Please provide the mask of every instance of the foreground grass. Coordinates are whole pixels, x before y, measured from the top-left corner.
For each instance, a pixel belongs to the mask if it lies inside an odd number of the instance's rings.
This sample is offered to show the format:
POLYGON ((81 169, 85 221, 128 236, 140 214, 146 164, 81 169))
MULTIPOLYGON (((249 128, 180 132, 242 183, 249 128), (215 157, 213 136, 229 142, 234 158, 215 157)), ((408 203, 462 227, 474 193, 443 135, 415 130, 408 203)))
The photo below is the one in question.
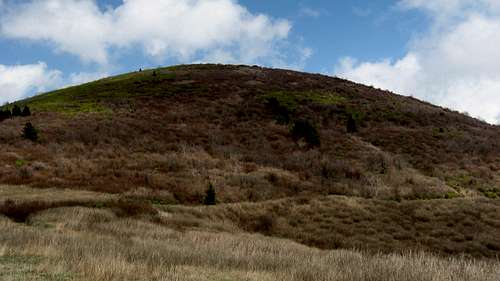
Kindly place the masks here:
MULTIPOLYGON (((268 205, 223 205, 212 208, 182 207, 168 208, 168 212, 140 213, 130 216, 123 216, 112 207, 56 207, 34 212, 22 223, 17 223, 6 217, 0 215, 0 280, 22 281, 107 280, 260 280, 337 280, 341 281, 360 280, 391 280, 428 281, 453 280, 497 280, 500 273, 500 263, 494 259, 472 259, 459 255, 443 258, 425 252, 369 253, 353 250, 322 250, 310 247, 288 240, 247 233, 228 219, 232 209, 238 208, 242 211, 251 207, 259 207, 263 213, 266 208, 278 209, 279 201, 268 205), (199 218, 195 224, 194 217, 199 218)), ((36 197, 48 203, 66 202, 70 198, 77 200, 101 200, 109 198, 104 194, 73 191, 41 190, 13 186, 0 188, 4 200, 15 200, 21 204, 28 204, 36 197)), ((296 206, 305 209, 308 203, 324 206, 313 200, 296 206)), ((350 204, 362 208, 361 203, 349 198, 350 204)), ((303 230, 296 228, 299 234, 303 230)))
POLYGON ((32 217, 29 224, 16 224, 5 218, 0 218, 0 267, 9 273, 1 280, 347 280, 498 280, 500 265, 494 261, 477 261, 458 258, 439 258, 423 253, 372 255, 347 250, 324 251, 307 247, 290 241, 264 237, 259 235, 220 233, 197 231, 180 232, 163 225, 148 222, 146 218, 118 218, 108 210, 75 207, 49 210, 32 217))

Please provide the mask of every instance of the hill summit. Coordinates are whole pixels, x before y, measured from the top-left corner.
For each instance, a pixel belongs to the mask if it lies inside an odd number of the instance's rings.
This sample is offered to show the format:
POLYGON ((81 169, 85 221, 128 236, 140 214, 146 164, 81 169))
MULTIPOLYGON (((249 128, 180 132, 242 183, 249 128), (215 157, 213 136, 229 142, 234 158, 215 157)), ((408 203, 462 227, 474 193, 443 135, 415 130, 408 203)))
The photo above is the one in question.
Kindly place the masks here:
MULTIPOLYGON (((130 198, 166 205, 176 204, 199 205, 206 201, 206 186, 213 186, 213 203, 243 203, 266 204, 274 200, 295 200, 295 206, 314 203, 315 208, 323 204, 314 200, 335 195, 355 197, 346 207, 353 212, 354 204, 383 215, 388 210, 398 210, 399 217, 409 216, 399 226, 403 228, 413 220, 418 220, 414 212, 407 213, 409 205, 392 205, 386 202, 423 202, 427 200, 448 200, 451 207, 470 216, 461 206, 474 206, 471 200, 500 198, 500 128, 447 109, 404 96, 328 76, 252 66, 218 65, 184 65, 136 72, 113 77, 40 95, 14 103, 20 107, 29 106, 32 116, 11 118, 0 123, 0 167, 0 184, 30 185, 36 188, 57 187, 122 194, 130 198), (38 131, 37 142, 23 139, 21 131, 29 120, 38 131)), ((264 225, 249 230, 293 238, 304 243, 327 248, 343 246, 380 248, 377 243, 353 241, 340 244, 332 240, 301 236, 297 233, 273 230, 264 217, 264 225)), ((393 247, 430 243, 412 235, 393 247)), ((494 248, 475 248, 460 240, 461 252, 471 247, 483 254, 494 255, 494 248)), ((284 205, 272 202, 268 210, 280 210, 284 205)), ((388 221, 375 226, 386 232, 388 221)), ((291 227, 305 224, 299 220, 286 225, 291 227)), ((345 231, 345 237, 354 237, 345 231)))

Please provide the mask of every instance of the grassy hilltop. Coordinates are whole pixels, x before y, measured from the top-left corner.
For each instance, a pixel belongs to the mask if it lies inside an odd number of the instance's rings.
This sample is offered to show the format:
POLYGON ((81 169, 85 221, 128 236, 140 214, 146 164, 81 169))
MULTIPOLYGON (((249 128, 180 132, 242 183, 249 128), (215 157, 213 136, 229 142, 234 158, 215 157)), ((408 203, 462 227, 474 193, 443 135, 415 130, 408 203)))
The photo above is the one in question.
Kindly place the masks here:
POLYGON ((447 280, 453 276, 463 276, 463 280, 495 280, 500 271, 497 258, 500 248, 500 128, 441 107, 337 78, 291 71, 245 66, 213 65, 186 65, 129 73, 40 95, 15 103, 31 108, 32 116, 11 118, 0 122, 0 223, 0 273, 0 279, 13 280, 447 280), (38 141, 24 140, 21 134, 25 122, 31 122, 38 131, 38 141), (203 206, 209 184, 215 188, 217 206, 203 206))

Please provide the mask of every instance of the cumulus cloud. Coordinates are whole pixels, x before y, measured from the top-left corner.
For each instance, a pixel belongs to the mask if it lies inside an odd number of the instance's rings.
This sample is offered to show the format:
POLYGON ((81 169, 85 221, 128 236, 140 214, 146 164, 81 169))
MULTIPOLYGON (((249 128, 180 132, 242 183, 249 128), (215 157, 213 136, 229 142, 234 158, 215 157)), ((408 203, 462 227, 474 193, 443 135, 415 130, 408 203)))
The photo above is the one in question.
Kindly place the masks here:
POLYGON ((72 73, 69 75, 69 79, 65 79, 68 81, 67 83, 68 87, 70 85, 78 85, 89 82, 93 81, 110 76, 110 74, 106 72, 80 72, 78 73, 72 73))
POLYGON ((236 61, 248 63, 271 57, 276 53, 275 49, 279 42, 287 39, 292 26, 287 20, 271 18, 262 14, 253 14, 233 0, 125 0, 115 8, 100 9, 95 0, 31 0, 20 4, 8 1, 6 12, 2 14, 0 21, 2 35, 11 38, 46 42, 54 46, 57 51, 78 55, 84 61, 105 64, 109 62, 110 52, 113 48, 129 48, 138 46, 149 56, 160 59, 173 58, 183 62, 214 56, 230 58, 236 61))
POLYGON ((432 25, 428 32, 424 34, 417 40, 411 43, 407 55, 398 59, 387 59, 373 62, 359 62, 351 58, 343 58, 336 67, 335 74, 349 79, 421 98, 440 105, 467 112, 474 116, 479 117, 491 123, 500 123, 500 54, 497 47, 500 43, 500 2, 493 0, 480 0, 476 1, 458 0, 436 0, 432 1, 414 0, 404 0, 399 3, 400 7, 408 9, 419 9, 426 12, 432 18, 432 25))
POLYGON ((87 72, 71 73, 65 76, 60 70, 50 69, 43 61, 35 64, 21 65, 0 65, 0 105, 7 102, 12 102, 26 97, 32 95, 49 91, 57 88, 80 84, 97 80, 110 75, 105 72, 87 72))
POLYGON ((60 71, 54 70, 50 70, 45 63, 40 62, 36 64, 8 66, 4 65, 0 65, 0 103, 11 102, 19 99, 31 93, 40 92, 59 86, 62 82, 62 75, 60 71))
POLYGON ((388 59, 378 62, 373 63, 359 62, 356 59, 348 57, 342 59, 337 67, 337 72, 342 74, 342 76, 346 76, 353 80, 370 85, 375 85, 380 88, 391 89, 397 92, 404 92, 417 86, 415 78, 421 70, 418 58, 414 54, 410 54, 400 60, 393 62, 388 59))

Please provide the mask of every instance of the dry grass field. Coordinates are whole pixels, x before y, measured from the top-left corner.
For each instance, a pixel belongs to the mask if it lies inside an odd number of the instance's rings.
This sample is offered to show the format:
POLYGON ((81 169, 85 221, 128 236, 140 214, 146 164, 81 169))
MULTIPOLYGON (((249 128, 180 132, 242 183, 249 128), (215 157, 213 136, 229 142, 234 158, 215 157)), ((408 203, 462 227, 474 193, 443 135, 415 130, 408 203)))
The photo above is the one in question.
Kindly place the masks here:
MULTIPOLYGON (((185 65, 125 74, 37 96, 17 103, 31 107, 32 116, 7 118, 0 122, 0 280, 199 280, 222 281, 245 280, 336 280, 397 281, 500 280, 500 128, 441 107, 333 77, 258 67, 211 65, 185 65), (27 121, 38 131, 38 141, 24 139, 21 133, 27 121), (207 186, 214 186, 216 206, 205 206, 207 186)), ((0 107, 11 110, 13 104, 0 107)))
MULTIPOLYGON (((168 223, 176 214, 159 212, 160 222, 149 214, 130 217, 120 217, 108 208, 62 207, 42 211, 31 216, 26 223, 15 223, 5 217, 0 217, 0 280, 24 281, 39 280, 187 280, 315 280, 381 280, 437 281, 446 280, 474 280, 497 281, 500 274, 500 262, 496 260, 475 260, 464 257, 442 257, 417 251, 413 252, 387 254, 362 252, 354 250, 322 250, 308 247, 288 240, 245 233, 236 229, 228 231, 190 227, 180 229, 178 225, 168 223)), ((38 191, 32 190, 32 195, 38 191)))
POLYGON ((310 198, 295 198, 256 203, 243 203, 206 207, 161 206, 171 217, 166 219, 167 224, 204 229, 257 232, 267 235, 291 239, 304 244, 324 249, 362 249, 373 253, 384 252, 426 251, 444 255, 467 255, 473 257, 481 257, 498 258, 500 249, 500 201, 480 198, 474 199, 445 199, 406 201, 400 202, 339 196, 310 198))

